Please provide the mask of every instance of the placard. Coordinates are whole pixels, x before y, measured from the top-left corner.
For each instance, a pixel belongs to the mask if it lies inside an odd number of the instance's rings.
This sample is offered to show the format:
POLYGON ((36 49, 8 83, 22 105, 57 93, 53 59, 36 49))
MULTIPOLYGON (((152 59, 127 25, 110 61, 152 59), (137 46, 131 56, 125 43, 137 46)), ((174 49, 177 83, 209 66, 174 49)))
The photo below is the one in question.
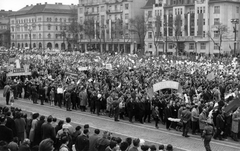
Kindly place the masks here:
POLYGON ((172 81, 162 81, 164 82, 160 82, 153 85, 153 91, 156 92, 163 89, 173 89, 180 90, 180 84, 178 82, 172 81))

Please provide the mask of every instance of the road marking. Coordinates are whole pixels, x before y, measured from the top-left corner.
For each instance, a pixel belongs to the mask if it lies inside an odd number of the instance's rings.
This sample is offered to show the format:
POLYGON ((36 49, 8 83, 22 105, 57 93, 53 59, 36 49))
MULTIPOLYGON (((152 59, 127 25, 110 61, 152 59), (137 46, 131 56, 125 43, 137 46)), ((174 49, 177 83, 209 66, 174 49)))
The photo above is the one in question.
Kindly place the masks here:
MULTIPOLYGON (((132 124, 125 122, 120 122, 123 124, 134 127, 139 128, 143 128, 144 130, 144 128, 152 131, 165 133, 166 134, 177 136, 179 137, 181 135, 173 133, 157 129, 150 128, 150 126, 147 127, 142 125, 140 126, 141 125, 132 124)), ((85 112, 81 112, 73 111, 75 112, 70 112, 78 115, 79 115, 91 117, 96 119, 105 120, 110 122, 115 123, 114 121, 107 118, 104 118, 99 116, 95 116, 89 113, 85 112)), ((234 144, 230 142, 227 142, 228 144, 221 143, 220 141, 218 142, 214 141, 210 142, 213 144, 220 145, 227 147, 239 149, 239 146, 235 146, 238 144, 234 144)), ((66 110, 57 107, 45 106, 43 106, 48 108, 51 109, 56 109, 60 111, 64 111, 66 110)), ((19 103, 19 101, 22 102, 27 103, 33 105, 32 102, 22 101, 24 100, 18 100, 19 103)), ((198 141, 202 141, 201 139, 193 137, 190 138, 198 141)), ((148 140, 146 141, 151 142, 158 144, 157 142, 148 140)), ((122 135, 122 134, 115 132, 113 132, 119 135, 122 135)), ((128 135, 123 135, 125 136, 126 136, 128 135)), ((183 148, 178 148, 181 149, 183 148)), ((187 149, 182 149, 185 150, 187 149)), ((47 116, 49 116, 48 114, 47 116)), ((184 137, 183 139, 185 139, 184 137)))

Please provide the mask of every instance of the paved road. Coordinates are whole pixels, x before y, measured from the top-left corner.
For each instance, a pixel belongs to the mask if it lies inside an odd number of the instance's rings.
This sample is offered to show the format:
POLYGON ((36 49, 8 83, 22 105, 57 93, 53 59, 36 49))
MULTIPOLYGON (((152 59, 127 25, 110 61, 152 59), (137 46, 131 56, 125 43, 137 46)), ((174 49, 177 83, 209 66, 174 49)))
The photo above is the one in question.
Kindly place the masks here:
MULTIPOLYGON (((44 106, 32 104, 29 100, 24 100, 20 99, 15 101, 14 106, 19 107, 26 111, 31 112, 37 112, 41 114, 46 116, 51 115, 60 119, 64 119, 67 117, 71 117, 73 122, 80 125, 89 124, 93 128, 98 128, 102 130, 107 130, 113 132, 114 134, 126 137, 141 138, 152 144, 167 144, 171 143, 175 147, 177 147, 175 151, 204 151, 203 143, 200 137, 196 136, 192 136, 189 138, 182 137, 180 132, 172 131, 167 131, 165 128, 155 129, 152 124, 140 124, 136 123, 132 124, 126 121, 114 122, 113 119, 103 116, 98 116, 85 112, 76 111, 68 112, 63 109, 56 107, 52 107, 48 105, 44 105, 44 106)), ((235 142, 227 141, 217 141, 213 140, 211 143, 212 149, 214 151, 240 151, 240 144, 235 142)), ((0 104, 4 105, 5 103, 4 98, 2 98, 2 92, 0 92, 0 104)))

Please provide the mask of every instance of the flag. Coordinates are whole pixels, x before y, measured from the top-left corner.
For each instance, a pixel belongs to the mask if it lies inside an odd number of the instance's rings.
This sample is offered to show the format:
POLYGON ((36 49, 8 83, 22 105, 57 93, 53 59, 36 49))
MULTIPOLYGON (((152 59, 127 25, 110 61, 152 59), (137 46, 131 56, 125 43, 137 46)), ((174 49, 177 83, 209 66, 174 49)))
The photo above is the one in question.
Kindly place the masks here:
POLYGON ((230 111, 234 110, 240 106, 240 99, 238 98, 235 99, 229 103, 229 105, 225 108, 224 109, 225 113, 229 113, 230 111))
POLYGON ((153 88, 148 88, 147 90, 147 94, 150 99, 152 99, 154 95, 153 88))

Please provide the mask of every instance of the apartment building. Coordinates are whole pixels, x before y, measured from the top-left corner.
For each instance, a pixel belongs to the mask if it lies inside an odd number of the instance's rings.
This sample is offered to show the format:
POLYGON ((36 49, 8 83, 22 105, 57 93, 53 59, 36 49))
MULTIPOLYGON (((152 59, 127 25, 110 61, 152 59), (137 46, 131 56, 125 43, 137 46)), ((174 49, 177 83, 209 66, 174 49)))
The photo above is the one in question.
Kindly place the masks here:
POLYGON ((0 12, 0 46, 3 46, 8 48, 10 45, 10 34, 9 29, 10 31, 9 16, 12 12, 13 13, 10 9, 9 11, 2 10, 0 12))
POLYGON ((67 29, 71 23, 73 18, 72 18, 74 11, 77 15, 77 7, 74 5, 64 5, 61 3, 50 4, 46 3, 42 4, 38 3, 35 5, 29 5, 10 15, 10 20, 11 42, 11 46, 18 48, 40 48, 47 49, 45 48, 63 50, 72 48, 76 47, 70 41, 74 34, 69 33, 67 29))
POLYGON ((80 41, 81 44, 81 48, 85 50, 94 49, 101 51, 114 52, 122 52, 131 53, 136 52, 139 47, 139 40, 137 35, 129 31, 130 27, 129 20, 132 18, 143 15, 144 10, 140 9, 146 4, 146 0, 79 0, 78 19, 79 23, 85 26, 85 30, 80 41))
POLYGON ((153 54, 160 54, 164 52, 168 52, 170 54, 176 53, 176 51, 181 52, 197 53, 203 54, 234 53, 239 53, 239 41, 240 35, 237 31, 239 30, 239 26, 238 22, 240 18, 239 11, 240 4, 240 0, 148 0, 152 2, 148 2, 146 5, 147 9, 144 8, 145 14, 152 23, 154 27, 154 31, 149 30, 145 39, 145 45, 147 51, 153 54), (154 26, 157 22, 156 20, 157 16, 161 18, 160 26, 158 28, 154 26), (160 36, 154 37, 154 33, 159 30, 160 36), (149 14, 151 14, 151 18, 149 18, 149 14), (235 33, 236 33, 236 42, 235 39, 235 33), (153 46, 157 45, 157 48, 153 46))

